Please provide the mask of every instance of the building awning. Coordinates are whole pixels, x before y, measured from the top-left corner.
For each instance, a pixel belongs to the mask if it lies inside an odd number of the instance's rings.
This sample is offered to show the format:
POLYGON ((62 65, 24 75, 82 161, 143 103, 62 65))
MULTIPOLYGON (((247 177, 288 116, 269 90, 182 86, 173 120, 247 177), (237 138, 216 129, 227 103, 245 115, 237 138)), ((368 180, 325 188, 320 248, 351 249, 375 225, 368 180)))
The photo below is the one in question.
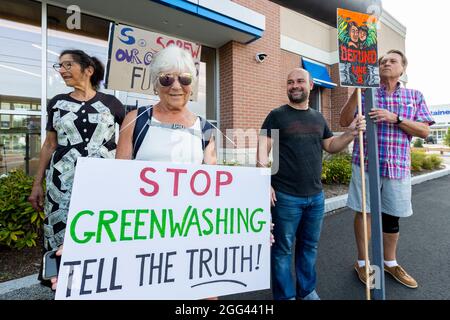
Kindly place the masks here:
POLYGON ((229 0, 216 1, 194 0, 135 0, 128 2, 124 1, 96 0, 54 0, 52 4, 64 7, 72 5, 78 5, 83 13, 100 16, 117 23, 126 24, 151 31, 157 32, 200 43, 211 47, 218 48, 230 41, 235 41, 246 44, 261 38, 265 30, 265 16, 253 10, 229 0))
POLYGON ((313 79, 314 84, 325 88, 329 88, 331 89, 335 88, 338 84, 333 83, 327 69, 325 65, 303 57, 302 56, 303 68, 310 72, 311 75, 313 79))

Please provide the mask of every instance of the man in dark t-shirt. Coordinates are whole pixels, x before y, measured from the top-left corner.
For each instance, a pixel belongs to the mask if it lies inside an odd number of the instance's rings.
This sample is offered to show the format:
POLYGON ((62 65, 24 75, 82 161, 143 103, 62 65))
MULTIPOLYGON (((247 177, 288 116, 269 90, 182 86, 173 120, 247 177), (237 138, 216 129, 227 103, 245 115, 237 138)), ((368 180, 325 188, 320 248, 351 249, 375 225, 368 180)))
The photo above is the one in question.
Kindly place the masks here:
POLYGON ((272 171, 276 171, 272 178, 271 200, 275 242, 272 248, 272 287, 274 300, 291 300, 296 299, 319 300, 316 290, 316 276, 315 267, 317 251, 324 211, 324 195, 321 182, 322 160, 322 149, 332 154, 343 150, 354 138, 358 134, 358 130, 365 130, 365 121, 363 117, 356 117, 346 132, 338 137, 334 137, 321 113, 308 107, 309 95, 313 87, 312 79, 307 71, 297 67, 289 73, 287 80, 287 93, 290 103, 271 111, 263 123, 258 146, 258 166, 267 166, 269 162, 269 153, 273 147, 273 158, 272 171), (296 289, 291 274, 291 255, 294 239, 296 239, 296 289))

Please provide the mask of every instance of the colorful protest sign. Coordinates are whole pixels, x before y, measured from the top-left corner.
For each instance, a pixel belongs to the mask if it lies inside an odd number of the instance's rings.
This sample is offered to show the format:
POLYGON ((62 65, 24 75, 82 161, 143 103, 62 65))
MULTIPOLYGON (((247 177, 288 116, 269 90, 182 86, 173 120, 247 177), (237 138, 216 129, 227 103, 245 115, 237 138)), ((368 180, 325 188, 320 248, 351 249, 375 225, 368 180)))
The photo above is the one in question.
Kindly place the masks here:
POLYGON ((337 8, 337 24, 338 38, 340 82, 341 86, 348 87, 361 87, 359 88, 379 87, 380 80, 378 60, 377 37, 377 18, 374 16, 337 8))
POLYGON ((55 299, 197 299, 270 288, 270 169, 201 165, 163 163, 140 161, 86 158, 78 159, 64 242, 64 247, 55 299))
MULTIPOLYGON (((201 51, 201 45, 181 39, 120 24, 111 24, 109 40, 108 60, 105 85, 105 88, 150 95, 154 95, 154 91, 149 76, 149 66, 154 55, 161 50, 170 45, 176 45, 188 51, 192 56, 197 69, 197 75, 199 74, 201 51)), ((197 92, 198 84, 193 82, 192 87, 193 94, 191 98, 193 101, 197 101, 197 92)))

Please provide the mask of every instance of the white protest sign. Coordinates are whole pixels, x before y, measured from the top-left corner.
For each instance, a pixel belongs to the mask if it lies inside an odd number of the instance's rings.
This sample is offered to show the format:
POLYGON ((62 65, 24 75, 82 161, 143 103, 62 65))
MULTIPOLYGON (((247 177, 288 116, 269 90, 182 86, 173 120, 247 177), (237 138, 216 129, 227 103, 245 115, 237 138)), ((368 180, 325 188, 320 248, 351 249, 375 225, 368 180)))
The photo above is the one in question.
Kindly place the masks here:
POLYGON ((65 236, 64 247, 55 299, 197 299, 270 288, 270 169, 166 163, 158 162, 84 158, 78 158, 65 236))
MULTIPOLYGON (((111 29, 109 39, 108 61, 106 75, 105 88, 151 95, 155 94, 150 80, 149 66, 154 55, 161 50, 170 45, 176 45, 187 51, 192 55, 197 71, 197 75, 199 74, 201 51, 201 45, 181 39, 121 24, 111 24, 111 29)), ((198 83, 192 83, 192 90, 193 93, 192 100, 197 101, 198 83)))

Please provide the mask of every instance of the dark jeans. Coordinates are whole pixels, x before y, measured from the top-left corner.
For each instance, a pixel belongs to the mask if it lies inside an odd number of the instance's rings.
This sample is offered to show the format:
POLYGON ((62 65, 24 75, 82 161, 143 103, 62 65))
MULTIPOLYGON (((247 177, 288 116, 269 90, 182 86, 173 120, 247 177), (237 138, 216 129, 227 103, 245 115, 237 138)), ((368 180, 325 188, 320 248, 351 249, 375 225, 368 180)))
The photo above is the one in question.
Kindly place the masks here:
POLYGON ((315 290, 316 284, 316 273, 315 268, 317 252, 324 212, 324 192, 312 196, 304 197, 298 197, 276 191, 276 198, 275 207, 272 207, 272 221, 274 224, 274 234, 275 242, 272 248, 271 260, 272 272, 272 285, 274 300, 302 299, 315 290), (291 271, 291 258, 294 239, 296 239, 295 262, 296 280, 297 288, 296 290, 291 271))

